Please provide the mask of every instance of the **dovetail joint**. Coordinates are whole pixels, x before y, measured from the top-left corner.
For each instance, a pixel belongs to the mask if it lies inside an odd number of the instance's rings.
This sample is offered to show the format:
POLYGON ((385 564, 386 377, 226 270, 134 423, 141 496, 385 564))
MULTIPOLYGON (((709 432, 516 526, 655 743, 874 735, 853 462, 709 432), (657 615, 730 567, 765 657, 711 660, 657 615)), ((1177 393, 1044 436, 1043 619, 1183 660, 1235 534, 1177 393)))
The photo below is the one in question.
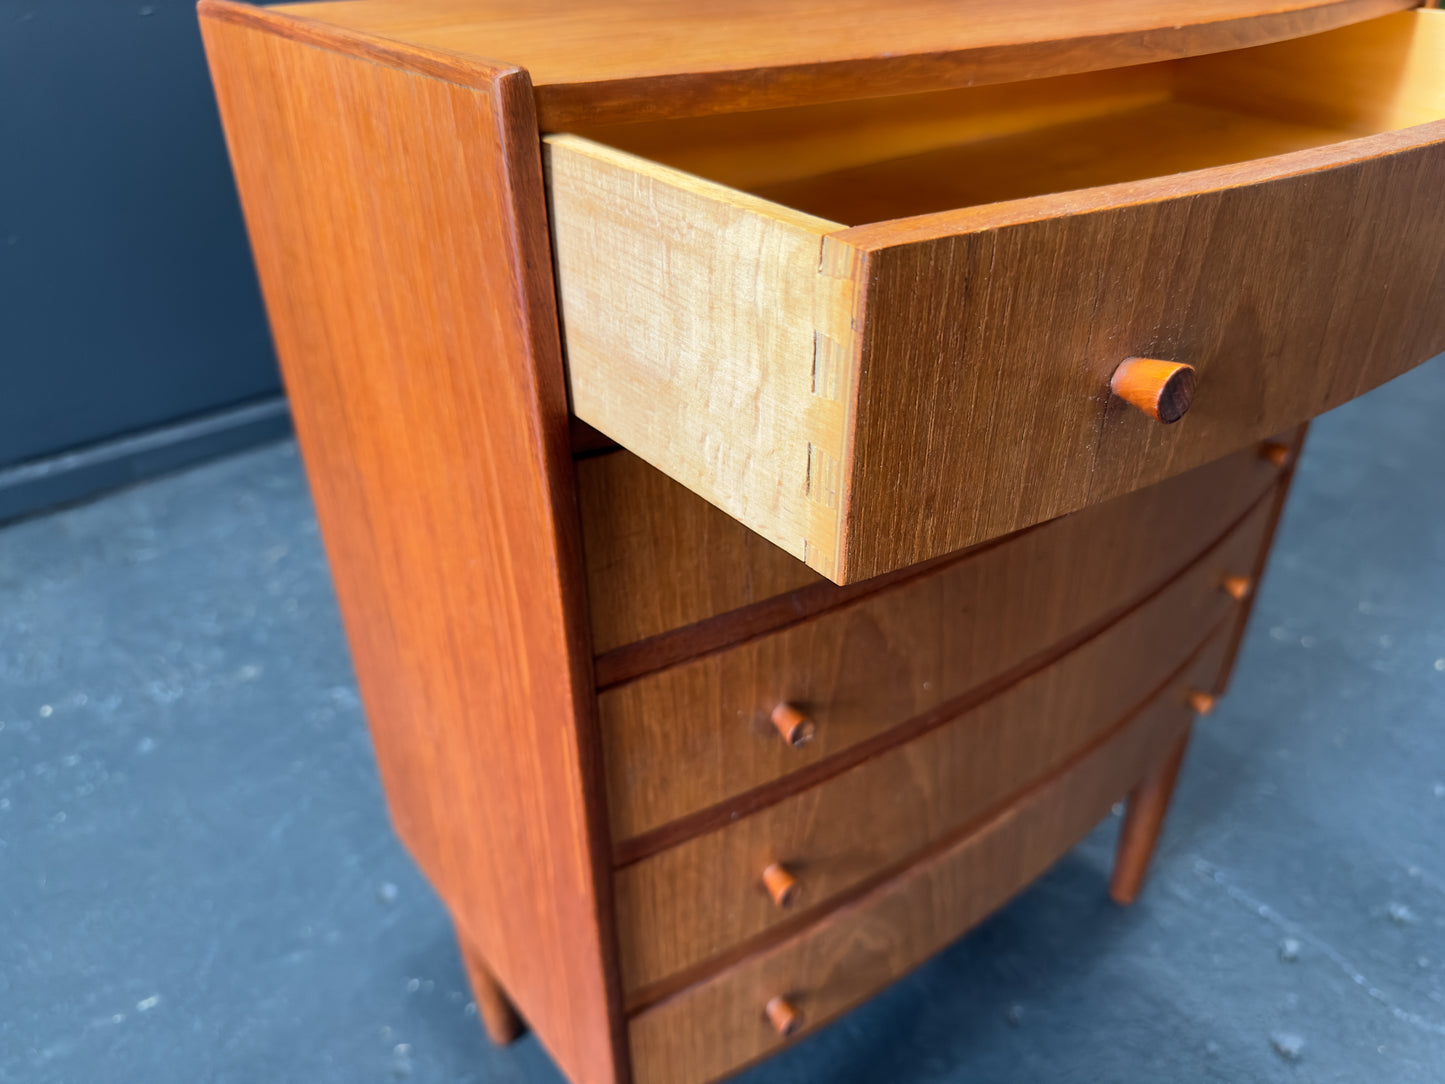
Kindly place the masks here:
POLYGON ((837 508, 839 477, 839 466, 837 460, 827 452, 810 442, 808 446, 807 484, 807 494, 810 499, 829 508, 837 508))
POLYGON ((835 339, 821 331, 815 331, 812 380, 812 392, 815 396, 834 401, 841 401, 841 375, 849 359, 846 347, 835 339))
POLYGON ((804 539, 803 550, 804 563, 809 567, 827 577, 832 578, 835 567, 835 562, 833 554, 825 551, 810 540, 804 539))

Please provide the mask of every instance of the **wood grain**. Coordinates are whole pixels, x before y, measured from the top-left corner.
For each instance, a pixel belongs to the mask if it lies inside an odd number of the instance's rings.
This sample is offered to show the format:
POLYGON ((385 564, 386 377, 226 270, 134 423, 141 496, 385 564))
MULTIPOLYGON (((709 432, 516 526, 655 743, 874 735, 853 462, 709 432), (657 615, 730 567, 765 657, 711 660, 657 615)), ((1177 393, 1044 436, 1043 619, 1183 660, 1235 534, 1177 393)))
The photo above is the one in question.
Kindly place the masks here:
POLYGON ((778 109, 574 129, 602 143, 816 214, 854 224, 1172 173, 1255 158, 1429 122, 1445 116, 1445 80, 1439 75, 1445 20, 1415 12, 1384 17, 1337 31, 1260 47, 1067 76, 778 109))
MULTIPOLYGON (((1053 651, 1068 639, 1138 603, 1210 548, 1263 497, 1277 470, 1250 453, 1102 507, 1052 523, 930 574, 757 639, 603 692, 599 698, 612 833, 621 853, 639 854, 643 835, 703 809, 724 822, 755 789, 814 766, 1053 651), (813 739, 799 749, 782 742, 769 718, 780 701, 805 709, 816 725, 813 739)), ((1253 567, 1252 552, 1241 568, 1219 568, 1220 575, 1253 567)))
POLYGON ((783 1043, 763 1014, 770 998, 784 997, 804 1019, 798 1034, 807 1034, 902 976, 1007 901, 1059 858, 1164 754, 1190 720, 1179 694, 1194 681, 1206 680, 1213 660, 1202 660, 1200 667, 1061 772, 1044 781, 962 840, 949 840, 912 867, 781 944, 751 956, 718 975, 689 988, 633 1017, 630 1025, 637 1084, 703 1084, 776 1051, 783 1043))
POLYGON ((617 452, 577 463, 577 479, 594 648, 599 654, 826 580, 801 562, 630 452, 617 452))
POLYGON ((1169 62, 994 85, 972 86, 877 98, 856 98, 796 107, 716 114, 678 119, 573 128, 573 132, 629 153, 750 192, 889 159, 905 158, 961 143, 976 142, 1117 113, 1167 100, 1174 92, 1174 66, 1169 62))
POLYGON ((202 27, 252 243, 395 826, 449 907, 460 932, 573 1081, 609 1084, 627 1077, 611 932, 610 873, 602 852, 594 706, 565 400, 546 244, 545 207, 529 83, 515 68, 496 67, 467 85, 258 30, 223 5, 202 3, 202 27))
POLYGON ((267 12, 274 21, 322 22, 446 55, 505 59, 531 71, 541 124, 546 131, 630 119, 759 109, 772 106, 1030 79, 1243 47, 1313 33, 1410 6, 1410 0, 1097 0, 1085 5, 1071 0, 972 0, 965 8, 945 0, 900 0, 881 8, 870 0, 842 0, 822 6, 803 0, 708 0, 682 5, 666 0, 549 0, 520 7, 504 0, 343 0, 327 3, 282 5, 267 12))
POLYGON ((1165 176, 1330 145, 1352 138, 1347 131, 1171 97, 986 139, 948 142, 928 151, 895 158, 880 157, 856 166, 749 189, 759 196, 814 214, 857 225, 1165 176))
POLYGON ((869 287, 841 579, 866 577, 1146 485, 1336 406, 1445 350, 1445 222, 1435 208, 1445 173, 1445 123, 1241 166, 1150 182, 999 205, 975 222, 964 212, 844 233, 868 249, 869 287), (1114 367, 1127 356, 1163 356, 1195 366, 1200 383, 1189 415, 1164 428, 1103 394, 1114 367))
POLYGON ((969 559, 994 546, 1010 544, 1030 528, 886 575, 842 587, 819 577, 821 581, 732 611, 600 654, 594 661, 599 691, 631 681, 647 674, 752 639, 884 589, 939 570, 951 563, 969 559))
MULTIPOLYGON (((600 487, 583 465, 579 469, 595 641, 622 645, 599 653, 594 664, 599 688, 607 688, 765 634, 917 576, 941 570, 947 563, 975 558, 983 548, 1014 543, 1021 531, 937 559, 846 587, 836 586, 640 460, 624 452, 613 460, 617 467, 600 487), (805 585, 786 589, 794 580, 805 585)), ((1238 471, 1238 485, 1254 493, 1271 474, 1257 464, 1256 449, 1250 449, 1189 472, 1205 488, 1213 471, 1238 471)), ((1295 433, 1288 430, 1257 450, 1276 470, 1291 462, 1295 433)))
POLYGON ((1445 12, 1415 11, 1371 20, 1346 29, 1316 35, 1306 39, 1201 57, 1177 66, 1176 85, 1180 94, 1193 99, 1244 110, 1266 110, 1273 115, 1304 124, 1324 126, 1362 134, 1407 128, 1440 119, 1445 113, 1445 80, 1441 71, 1445 50, 1445 12))
POLYGON ((559 298, 564 326, 572 409, 584 420, 747 525, 774 524, 765 537, 827 576, 838 548, 840 484, 846 453, 846 404, 850 397, 854 284, 848 264, 829 272, 823 241, 838 226, 579 138, 549 135, 544 144, 559 298))
MULTIPOLYGON (((623 989, 631 1004, 650 985, 697 966, 775 927, 801 909, 818 908, 865 879, 920 852, 933 841, 972 822, 1074 756, 1096 736, 1147 701, 1210 635, 1217 641, 1216 668, 1224 645, 1217 633, 1238 604, 1217 590, 1217 567, 1205 563, 1115 625, 1048 666, 944 724, 773 805, 621 869, 615 881, 623 989), (784 865, 798 880, 792 911, 782 912, 763 889, 762 873, 772 862, 784 865)), ((1268 517, 1261 514, 1234 534, 1218 556, 1222 564, 1251 561, 1268 517)))
MULTIPOLYGON (((799 621, 855 599, 873 588, 941 567, 941 563, 911 567, 906 573, 841 589, 659 471, 624 451, 579 462, 577 472, 592 626, 599 684, 609 686, 799 621), (730 613, 734 619, 721 623, 710 620, 730 613)), ((1217 508, 1242 511, 1242 504, 1262 492, 1279 470, 1247 449, 1201 467, 1143 504, 1176 492, 1182 532, 1196 513, 1209 517, 1217 508), (1195 500, 1184 495, 1186 487, 1200 488, 1195 500)), ((1219 532, 1221 520, 1199 525, 1200 541, 1219 532)), ((967 550, 945 560, 968 559, 967 550)))
POLYGON ((1109 885, 1110 898, 1122 905, 1129 905, 1137 901, 1159 838, 1188 745, 1189 731, 1185 730, 1163 757, 1130 792, 1118 840, 1115 861, 1109 885))

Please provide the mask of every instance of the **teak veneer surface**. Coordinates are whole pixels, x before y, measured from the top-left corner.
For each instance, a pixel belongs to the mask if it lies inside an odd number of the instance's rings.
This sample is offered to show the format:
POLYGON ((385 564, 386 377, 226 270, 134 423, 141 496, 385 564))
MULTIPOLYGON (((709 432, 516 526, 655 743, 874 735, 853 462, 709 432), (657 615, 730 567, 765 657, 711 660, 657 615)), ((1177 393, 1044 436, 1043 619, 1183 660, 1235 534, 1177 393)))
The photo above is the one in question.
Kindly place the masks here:
POLYGON ((257 29, 203 3, 205 41, 265 298, 395 827, 450 908, 464 942, 485 964, 576 1084, 612 1084, 626 1074, 596 765, 594 703, 567 422, 532 100, 526 75, 512 68, 475 69, 473 85, 459 85, 257 29))
MULTIPOLYGON (((647 835, 695 812, 723 822, 758 788, 806 769, 1053 651, 1146 597, 1217 542, 1262 499, 1279 472, 1251 450, 1161 485, 964 556, 958 562, 787 628, 603 691, 599 698, 611 828, 621 857, 652 849, 647 835), (815 737, 799 749, 782 742, 768 717, 778 702, 793 703, 815 718, 815 737)), ((1234 572, 1249 573, 1253 554, 1234 572)))
MULTIPOLYGON (((687 642, 676 650, 686 654, 690 645, 709 643, 708 630, 688 627, 750 607, 760 612, 758 627, 774 628, 851 599, 857 592, 836 585, 630 452, 619 451, 580 460, 576 466, 594 647, 599 656, 599 680, 604 686, 617 683, 602 676, 626 655, 651 653, 656 645, 639 643, 682 629, 687 642), (636 644, 631 653, 616 650, 636 644)), ((1195 515, 1211 516, 1217 507, 1238 508, 1231 493, 1246 501, 1279 473, 1253 448, 1190 471, 1191 480, 1159 490, 1177 494, 1179 530, 1187 531, 1195 515), (1198 487, 1193 500, 1183 486, 1198 487)), ((755 628, 747 615, 741 615, 719 634, 755 628)), ((1298 435, 1293 430, 1272 438, 1292 448, 1298 435)), ((860 591, 888 580, 858 584, 860 591)), ((1211 528, 1204 524, 1200 537, 1210 536, 1211 528)))
POLYGON ((579 461, 576 469, 594 648, 598 654, 804 587, 827 582, 822 576, 679 483, 628 452, 620 451, 579 461))
POLYGON ((1219 579, 1231 570, 1252 566, 1273 509, 1265 502, 1204 561, 1144 605, 1058 660, 960 715, 804 791, 621 869, 616 876, 616 905, 624 992, 631 1000, 647 986, 698 965, 828 900, 1005 802, 1032 781, 1068 761, 1095 736, 1153 697, 1161 684, 1212 635, 1216 670, 1227 641, 1218 633, 1239 604, 1219 589, 1219 579), (776 861, 798 880, 792 904, 780 909, 763 889, 761 871, 776 861))
POLYGON ((847 543, 858 576, 880 571, 1154 482, 1350 400, 1445 349, 1445 225, 1435 206, 1445 167, 1445 122, 1380 138, 1370 157, 1255 183, 1184 186, 1170 198, 1129 203, 1129 192, 1111 191, 1108 209, 1035 220, 1054 196, 1010 204, 1016 225, 972 228, 916 244, 895 245, 885 229, 864 243, 882 245, 869 260, 871 321, 866 324, 857 422, 847 543), (1199 373, 1193 405, 1183 420, 1167 428, 1101 393, 1118 361, 1134 355, 1191 363, 1199 373), (937 402, 953 423, 943 427, 895 407, 902 402, 937 402), (964 515, 918 514, 958 500, 969 509, 964 515))
POLYGON ((1184 701, 1188 688, 1209 681, 1218 658, 1207 651, 1145 709, 1109 733, 1070 766, 1048 778, 960 841, 950 840, 899 875, 835 911, 792 938, 757 953, 633 1016, 630 1026, 637 1084, 702 1084, 739 1069, 784 1045, 763 1013, 769 998, 783 996, 802 1014, 802 1026, 794 1035, 806 1034, 893 982, 983 919, 1046 870, 1170 750, 1192 717, 1184 701))
POLYGON ((810 0, 603 0, 544 0, 520 4, 507 0, 342 0, 338 2, 277 5, 271 18, 293 17, 470 60, 508 61, 531 72, 540 123, 547 130, 628 119, 753 109, 804 102, 1027 79, 1243 47, 1320 31, 1410 6, 1410 0, 1107 0, 1078 3, 1072 0, 902 0, 882 6, 869 0, 840 0, 822 6, 810 0))

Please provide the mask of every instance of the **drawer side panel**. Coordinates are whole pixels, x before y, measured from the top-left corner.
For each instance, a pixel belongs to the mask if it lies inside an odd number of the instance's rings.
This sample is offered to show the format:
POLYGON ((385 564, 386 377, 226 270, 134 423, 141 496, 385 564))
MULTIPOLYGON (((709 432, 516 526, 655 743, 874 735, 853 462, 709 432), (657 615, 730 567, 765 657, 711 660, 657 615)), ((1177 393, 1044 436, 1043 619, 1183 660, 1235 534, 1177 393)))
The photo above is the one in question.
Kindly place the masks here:
POLYGON ((578 137, 561 135, 544 140, 559 299, 573 411, 583 420, 827 576, 834 572, 846 470, 845 432, 856 354, 852 325, 854 271, 848 246, 824 245, 825 234, 841 227, 578 137))

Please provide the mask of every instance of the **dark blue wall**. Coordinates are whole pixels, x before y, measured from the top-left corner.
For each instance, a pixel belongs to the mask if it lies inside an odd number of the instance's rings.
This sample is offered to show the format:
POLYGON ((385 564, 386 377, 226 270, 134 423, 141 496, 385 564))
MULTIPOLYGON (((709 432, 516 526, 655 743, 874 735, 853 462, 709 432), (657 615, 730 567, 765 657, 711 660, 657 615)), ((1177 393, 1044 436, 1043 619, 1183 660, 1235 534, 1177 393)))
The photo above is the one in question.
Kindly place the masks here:
POLYGON ((279 383, 207 74, 193 2, 186 0, 0 0, 0 468, 278 393, 279 383))

